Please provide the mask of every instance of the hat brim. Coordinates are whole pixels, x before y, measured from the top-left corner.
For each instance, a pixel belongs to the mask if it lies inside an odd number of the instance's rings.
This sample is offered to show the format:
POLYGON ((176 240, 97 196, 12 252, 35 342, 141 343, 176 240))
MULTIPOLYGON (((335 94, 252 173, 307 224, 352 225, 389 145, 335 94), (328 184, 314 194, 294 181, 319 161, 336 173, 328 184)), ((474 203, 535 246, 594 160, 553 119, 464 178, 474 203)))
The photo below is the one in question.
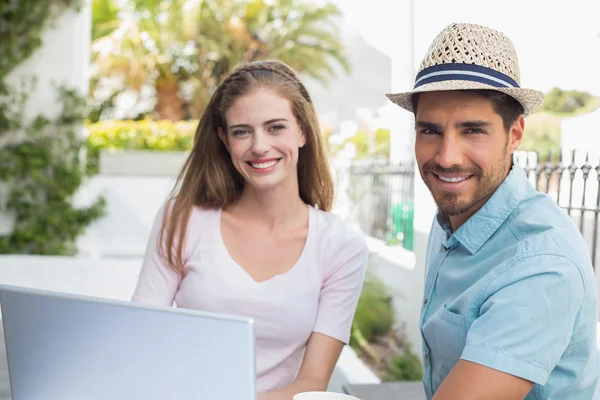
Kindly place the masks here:
POLYGON ((425 84, 410 92, 398 93, 389 93, 385 96, 394 103, 410 112, 414 112, 412 105, 412 96, 417 93, 441 91, 473 90, 480 89, 485 89, 498 91, 506 94, 516 99, 523 107, 525 116, 529 115, 537 110, 537 109, 543 102, 545 96, 543 92, 534 89, 516 88, 500 88, 478 82, 458 80, 447 80, 449 81, 436 82, 425 84))

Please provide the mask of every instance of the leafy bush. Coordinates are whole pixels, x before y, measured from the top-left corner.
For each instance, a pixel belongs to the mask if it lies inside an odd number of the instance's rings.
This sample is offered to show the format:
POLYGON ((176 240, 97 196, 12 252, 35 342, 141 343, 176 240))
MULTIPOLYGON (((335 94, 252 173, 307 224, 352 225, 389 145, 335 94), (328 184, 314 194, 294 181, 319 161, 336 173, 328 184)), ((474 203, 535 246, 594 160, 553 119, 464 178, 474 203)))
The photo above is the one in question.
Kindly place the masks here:
POLYGON ((394 313, 391 299, 387 294, 383 283, 373 278, 369 277, 365 282, 358 303, 353 323, 353 334, 350 341, 350 345, 354 348, 358 345, 358 341, 363 339, 370 343, 377 335, 382 335, 388 333, 392 328, 394 320, 394 313))
POLYGON ((570 114, 579 112, 587 109, 589 112, 589 107, 598 99, 589 93, 575 90, 564 90, 557 87, 554 87, 546 96, 543 104, 541 105, 540 110, 558 114, 570 114))
POLYGON ((25 137, 24 141, 4 147, 0 152, 0 181, 7 183, 10 190, 7 205, 8 210, 14 213, 16 218, 14 230, 10 235, 0 237, 0 254, 20 253, 28 254, 74 255, 77 251, 76 240, 90 224, 104 215, 105 209, 105 198, 101 197, 88 207, 81 208, 71 205, 72 198, 85 179, 82 162, 80 164, 79 153, 84 144, 80 136, 85 106, 85 100, 79 96, 74 89, 60 88, 59 99, 62 104, 62 113, 52 120, 40 114, 32 123, 21 126, 25 137))
POLYGON ((423 379, 423 369, 422 364, 418 357, 409 349, 403 355, 397 355, 389 366, 386 374, 383 379, 385 381, 417 381, 423 379))
POLYGON ((106 120, 95 123, 87 124, 88 133, 87 142, 87 170, 90 175, 98 172, 99 152, 104 149, 111 150, 138 150, 161 151, 189 151, 193 145, 193 138, 198 121, 186 121, 172 122, 167 120, 157 121, 148 120, 136 121, 125 120, 125 121, 106 120))
POLYGON ((528 117, 525 124, 525 131, 522 146, 519 150, 536 152, 542 160, 546 160, 551 151, 554 157, 558 157, 561 145, 561 126, 562 118, 550 114, 545 112, 539 112, 528 117))

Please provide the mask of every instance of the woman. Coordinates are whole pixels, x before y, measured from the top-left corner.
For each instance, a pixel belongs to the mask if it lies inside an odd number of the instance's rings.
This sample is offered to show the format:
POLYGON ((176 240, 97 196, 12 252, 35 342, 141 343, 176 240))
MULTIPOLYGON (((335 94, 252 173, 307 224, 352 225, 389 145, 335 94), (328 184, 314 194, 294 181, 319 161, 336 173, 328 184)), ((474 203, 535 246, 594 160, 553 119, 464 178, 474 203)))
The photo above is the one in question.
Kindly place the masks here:
POLYGON ((349 339, 351 324, 364 279, 368 250, 362 237, 338 217, 329 212, 333 197, 333 184, 314 106, 305 87, 291 68, 277 60, 251 63, 238 68, 218 87, 200 121, 191 153, 185 163, 169 202, 159 213, 152 231, 134 300, 169 306, 174 302, 180 307, 252 317, 255 321, 257 365, 257 387, 260 400, 289 399, 296 393, 314 390, 325 390, 343 346, 349 339))

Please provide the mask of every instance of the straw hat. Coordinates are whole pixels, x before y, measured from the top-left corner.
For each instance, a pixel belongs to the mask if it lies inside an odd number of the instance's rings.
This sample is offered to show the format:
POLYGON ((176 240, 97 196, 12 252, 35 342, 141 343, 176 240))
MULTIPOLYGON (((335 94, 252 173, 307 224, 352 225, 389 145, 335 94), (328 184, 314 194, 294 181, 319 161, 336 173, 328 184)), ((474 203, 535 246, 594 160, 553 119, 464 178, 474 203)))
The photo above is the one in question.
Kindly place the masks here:
POLYGON ((518 59, 513 45, 509 38, 500 32, 480 25, 461 23, 453 23, 440 32, 431 45, 420 66, 416 77, 413 91, 402 93, 385 94, 391 101, 403 108, 412 112, 412 94, 421 92, 476 89, 490 89, 500 91, 513 97, 523 105, 526 115, 535 111, 542 103, 544 99, 544 94, 537 90, 521 88, 518 59))

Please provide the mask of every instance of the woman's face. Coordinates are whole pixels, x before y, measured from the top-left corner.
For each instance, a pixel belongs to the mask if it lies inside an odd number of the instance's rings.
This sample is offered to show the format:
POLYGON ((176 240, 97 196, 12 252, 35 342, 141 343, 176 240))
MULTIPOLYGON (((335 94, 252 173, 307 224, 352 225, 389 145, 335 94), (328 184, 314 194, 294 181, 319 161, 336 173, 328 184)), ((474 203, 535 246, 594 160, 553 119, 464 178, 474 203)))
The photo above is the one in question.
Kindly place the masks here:
POLYGON ((306 144, 306 139, 293 113, 290 101, 268 88, 258 88, 234 101, 230 108, 225 113, 226 124, 225 131, 220 129, 219 134, 230 154, 233 165, 242 176, 248 185, 258 190, 267 190, 284 185, 298 185, 297 168, 299 149, 306 144))

